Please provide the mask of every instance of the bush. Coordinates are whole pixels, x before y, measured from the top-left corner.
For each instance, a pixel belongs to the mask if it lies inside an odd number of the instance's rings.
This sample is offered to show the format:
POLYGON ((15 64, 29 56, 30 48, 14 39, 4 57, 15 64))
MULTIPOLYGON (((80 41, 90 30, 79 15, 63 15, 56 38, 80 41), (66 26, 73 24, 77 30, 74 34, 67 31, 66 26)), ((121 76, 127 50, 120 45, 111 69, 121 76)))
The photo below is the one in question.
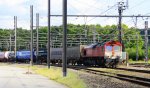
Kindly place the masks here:
MULTIPOLYGON (((136 48, 127 48, 126 51, 128 54, 130 59, 131 58, 132 60, 136 60, 136 48)), ((143 60, 145 58, 144 51, 143 49, 138 49, 138 52, 139 60, 143 60)))

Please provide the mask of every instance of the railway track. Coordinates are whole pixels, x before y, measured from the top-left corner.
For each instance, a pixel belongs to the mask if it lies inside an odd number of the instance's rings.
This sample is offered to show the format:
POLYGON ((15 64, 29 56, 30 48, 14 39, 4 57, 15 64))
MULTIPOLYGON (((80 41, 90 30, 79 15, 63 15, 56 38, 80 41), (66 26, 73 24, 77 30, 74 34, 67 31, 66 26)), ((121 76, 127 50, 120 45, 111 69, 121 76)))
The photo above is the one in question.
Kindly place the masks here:
POLYGON ((130 65, 133 67, 139 67, 150 68, 150 64, 142 63, 131 63, 130 65))
MULTIPOLYGON (((116 72, 112 72, 99 70, 96 70, 92 68, 85 67, 81 67, 77 66, 78 67, 74 66, 69 66, 69 68, 80 71, 88 73, 94 75, 98 75, 99 77, 104 76, 105 76, 118 79, 124 81, 126 81, 132 83, 141 85, 145 87, 150 87, 150 70, 141 70, 137 69, 123 68, 117 68, 112 70, 115 70, 116 72), (142 74, 149 75, 149 77, 143 77, 136 75, 130 75, 122 73, 120 73, 118 72, 118 74, 117 71, 120 71, 127 72, 125 71, 135 74, 137 73, 142 74)), ((104 68, 99 68, 102 69, 104 68)))

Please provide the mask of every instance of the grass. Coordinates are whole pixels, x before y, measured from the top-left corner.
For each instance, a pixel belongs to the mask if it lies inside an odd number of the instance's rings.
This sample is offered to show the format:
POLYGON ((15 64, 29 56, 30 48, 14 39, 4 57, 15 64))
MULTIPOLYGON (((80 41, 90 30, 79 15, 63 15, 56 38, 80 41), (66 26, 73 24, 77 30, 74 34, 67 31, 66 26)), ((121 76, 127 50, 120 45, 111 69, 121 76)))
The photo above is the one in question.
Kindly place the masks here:
POLYGON ((70 88, 86 88, 86 86, 84 82, 83 83, 83 79, 82 81, 78 76, 78 75, 73 72, 69 70, 68 71, 67 77, 63 77, 62 74, 62 70, 60 68, 54 67, 49 68, 51 69, 46 68, 42 68, 35 66, 29 68, 33 69, 32 70, 38 74, 45 76, 49 78, 50 78, 50 79, 65 85, 69 87, 70 88))
MULTIPOLYGON (((143 60, 134 61, 131 59, 129 59, 129 63, 131 64, 140 63, 147 63, 143 60)), ((148 62, 150 65, 150 60, 148 62)))

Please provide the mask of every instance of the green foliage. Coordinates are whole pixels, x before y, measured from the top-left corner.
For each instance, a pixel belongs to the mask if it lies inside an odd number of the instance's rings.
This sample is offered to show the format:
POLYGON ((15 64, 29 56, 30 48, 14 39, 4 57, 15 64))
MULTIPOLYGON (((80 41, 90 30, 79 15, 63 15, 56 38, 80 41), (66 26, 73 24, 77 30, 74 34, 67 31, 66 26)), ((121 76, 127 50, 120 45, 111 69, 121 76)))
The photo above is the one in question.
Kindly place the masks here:
MULTIPOLYGON (((76 25, 72 24, 68 24, 67 31, 67 41, 69 46, 69 44, 73 46, 74 46, 77 44, 88 44, 88 41, 92 41, 93 39, 93 34, 95 29, 97 40, 97 41, 101 42, 105 41, 114 40, 118 40, 118 33, 119 33, 117 25, 110 25, 102 26, 98 24, 94 25, 82 25, 80 24, 76 25)), ((134 59, 136 54, 136 47, 138 43, 139 54, 139 57, 142 59, 144 55, 143 47, 144 43, 140 34, 140 31, 134 28, 129 28, 127 25, 123 24, 122 27, 123 31, 122 29, 123 37, 122 35, 124 45, 127 52, 129 52, 130 57, 134 59)), ((17 50, 22 49, 30 49, 30 30, 22 29, 23 28, 18 28, 17 31, 17 46, 18 44, 17 50)), ((53 45, 54 44, 60 44, 61 46, 62 42, 63 32, 62 25, 58 26, 51 26, 51 33, 52 37, 51 37, 53 45)), ((9 41, 9 36, 11 32, 14 37, 14 31, 12 30, 4 29, 0 29, 0 39, 2 39, 5 41, 0 43, 3 43, 3 46, 0 47, 1 50, 8 50, 9 47, 7 46, 9 41), (8 39, 7 40, 7 41, 4 40, 8 39)), ((40 27, 39 30, 39 36, 40 44, 39 44, 41 48, 46 48, 47 42, 47 31, 48 33, 47 27, 40 27)), ((36 35, 36 30, 33 31, 34 35, 34 39, 35 39, 36 35)), ((12 51, 13 49, 15 47, 12 47, 12 51)), ((33 41, 37 42, 36 41, 36 40, 33 41)))
MULTIPOLYGON (((126 48, 126 52, 128 52, 129 56, 129 58, 135 61, 136 59, 136 48, 132 47, 133 48, 126 48)), ((145 52, 144 54, 145 50, 146 49, 138 48, 138 54, 139 60, 144 60, 145 58, 145 52)), ((148 56, 150 59, 150 52, 148 52, 148 56)), ((150 45, 148 49, 149 51, 150 49, 150 45)))
POLYGON ((7 48, 8 43, 7 40, 8 42, 9 36, 11 31, 10 31, 7 29, 0 29, 0 47, 1 51, 4 51, 8 50, 8 46, 7 48))
MULTIPOLYGON (((131 60, 136 60, 136 48, 127 48, 126 50, 128 53, 129 54, 129 58, 133 59, 131 60)), ((139 60, 143 60, 145 58, 144 55, 144 50, 142 49, 138 49, 138 54, 139 60)))
POLYGON ((138 43, 138 47, 141 49, 143 47, 144 41, 143 41, 139 31, 137 29, 133 28, 125 28, 123 29, 124 31, 124 36, 123 37, 126 49, 127 48, 135 48, 137 43, 138 43))

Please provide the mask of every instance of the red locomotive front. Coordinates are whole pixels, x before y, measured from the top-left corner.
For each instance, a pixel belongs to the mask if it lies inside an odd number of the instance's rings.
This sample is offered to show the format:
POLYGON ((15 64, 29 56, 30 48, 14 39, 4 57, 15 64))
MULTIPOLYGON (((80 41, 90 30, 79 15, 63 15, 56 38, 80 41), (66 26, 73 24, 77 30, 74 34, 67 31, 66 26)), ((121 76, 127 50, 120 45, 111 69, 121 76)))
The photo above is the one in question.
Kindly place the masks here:
POLYGON ((122 44, 120 42, 116 41, 108 41, 110 42, 106 42, 104 46, 105 47, 105 51, 104 58, 107 59, 112 59, 121 58, 122 54, 122 44))
POLYGON ((116 41, 107 41, 109 42, 102 43, 98 43, 92 44, 83 48, 81 52, 81 57, 82 55, 83 61, 84 61, 86 65, 89 64, 97 64, 113 66, 117 64, 122 56, 122 44, 120 42, 116 41))

